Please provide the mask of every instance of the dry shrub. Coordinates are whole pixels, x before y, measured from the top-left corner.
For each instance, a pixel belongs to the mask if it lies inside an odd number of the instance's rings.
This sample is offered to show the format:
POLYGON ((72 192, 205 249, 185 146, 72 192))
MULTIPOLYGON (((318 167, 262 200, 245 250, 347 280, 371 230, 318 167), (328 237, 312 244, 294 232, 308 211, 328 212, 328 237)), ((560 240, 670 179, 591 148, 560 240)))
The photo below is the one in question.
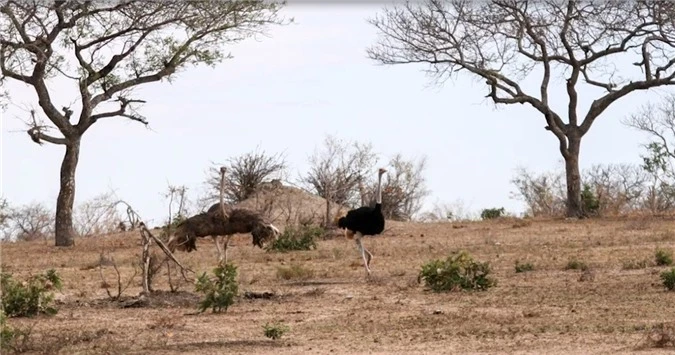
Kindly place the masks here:
POLYGON ((314 277, 314 270, 303 266, 298 264, 291 264, 288 268, 283 266, 277 267, 277 273, 276 275, 278 279, 289 280, 295 279, 304 280, 314 277))
POLYGON ((533 174, 523 167, 519 167, 514 178, 510 181, 516 186, 516 191, 512 193, 513 197, 524 201, 527 207, 529 216, 544 216, 548 217, 555 216, 562 216, 565 212, 566 190, 564 176, 562 171, 552 172, 548 172, 537 175, 533 174))
POLYGON ((54 217, 54 212, 41 203, 33 202, 22 206, 12 207, 5 204, 3 215, 3 239, 8 240, 17 240, 30 241, 42 239, 46 240, 53 237, 54 217))
POLYGON ((122 217, 116 209, 116 200, 113 193, 109 192, 98 195, 76 206, 74 210, 73 222, 75 230, 79 236, 84 237, 100 235, 116 232, 120 229, 120 224, 124 225, 122 217))
POLYGON ((447 203, 435 202, 430 210, 420 214, 416 221, 421 222, 447 222, 468 221, 478 219, 469 210, 464 201, 459 199, 452 203, 447 203))
MULTIPOLYGON (((675 195, 672 184, 664 183, 641 166, 628 164, 597 164, 582 172, 582 184, 587 187, 586 198, 597 204, 596 216, 611 216, 626 215, 646 211, 650 214, 658 213, 672 210, 675 205, 675 195)), ((514 197, 524 201, 527 207, 527 213, 532 216, 559 217, 565 215, 566 197, 566 187, 564 171, 562 167, 556 170, 538 174, 534 174, 520 167, 511 182, 516 186, 516 191, 512 193, 514 197)))
MULTIPOLYGON (((328 200, 338 204, 354 207, 366 204, 364 188, 365 176, 372 173, 378 159, 376 154, 373 150, 372 144, 362 144, 356 141, 348 142, 327 134, 320 150, 316 148, 308 160, 310 166, 308 172, 301 178, 301 182, 307 189, 328 200)), ((332 215, 326 215, 327 220, 331 219, 332 215)))
MULTIPOLYGON (((363 145, 356 142, 345 142, 331 136, 327 136, 324 142, 324 151, 316 150, 309 159, 310 171, 300 180, 308 189, 329 201, 352 208, 367 205, 374 205, 377 182, 375 167, 379 160, 378 156, 373 150, 370 144, 363 145)), ((397 220, 409 220, 418 212, 429 193, 423 173, 426 167, 426 156, 418 159, 406 159, 401 154, 397 154, 386 163, 388 171, 383 179, 382 194, 382 210, 386 218, 397 220)), ((332 220, 333 214, 329 205, 327 206, 325 217, 327 224, 332 220)))
MULTIPOLYGON (((418 159, 406 159, 401 154, 397 154, 389 161, 385 180, 382 187, 382 211, 386 218, 394 220, 405 221, 412 219, 420 210, 425 198, 429 195, 430 191, 426 188, 426 180, 423 174, 426 167, 426 157, 424 156, 418 159)), ((376 183, 374 176, 369 191, 372 203, 375 201, 376 183)))

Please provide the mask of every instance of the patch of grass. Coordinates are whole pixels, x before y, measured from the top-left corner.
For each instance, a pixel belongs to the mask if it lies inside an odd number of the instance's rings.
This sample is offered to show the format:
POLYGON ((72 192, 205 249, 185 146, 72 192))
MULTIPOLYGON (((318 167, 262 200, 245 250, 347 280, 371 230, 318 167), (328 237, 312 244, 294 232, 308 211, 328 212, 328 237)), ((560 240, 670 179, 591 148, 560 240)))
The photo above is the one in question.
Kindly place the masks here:
POLYGON ((204 312, 206 309, 211 308, 213 313, 217 313, 221 311, 226 311, 233 303, 238 291, 238 285, 236 280, 237 272, 237 267, 230 263, 213 268, 214 279, 209 278, 204 271, 198 278, 195 287, 195 291, 203 294, 204 296, 198 307, 200 312, 204 312))
POLYGON ((640 260, 624 260, 622 263, 622 269, 625 270, 632 270, 648 268, 649 264, 648 260, 644 259, 640 260))
POLYGON ((585 271, 588 269, 588 265, 586 263, 575 258, 571 258, 568 262, 565 267, 564 270, 578 270, 585 271))
POLYGON ((675 327, 673 323, 659 323, 649 328, 646 335, 638 349, 655 348, 675 348, 675 327))
POLYGON ((54 269, 49 269, 43 274, 35 275, 30 277, 24 281, 15 280, 11 273, 4 273, 0 274, 0 286, 2 289, 2 308, 6 317, 32 317, 40 313, 48 314, 52 315, 57 313, 57 309, 51 306, 54 299, 54 294, 50 290, 62 290, 62 284, 61 279, 54 269))
POLYGON ((418 277, 418 281, 423 279, 427 287, 436 292, 451 291, 459 288, 467 290, 485 290, 496 285, 496 280, 488 276, 492 272, 488 262, 481 263, 474 261, 470 254, 465 251, 460 251, 453 253, 444 260, 433 260, 423 265, 418 277))
POLYGON ((512 225, 512 228, 523 228, 532 225, 532 221, 528 219, 518 218, 517 217, 512 225))
POLYGON ((314 270, 305 267, 299 264, 292 264, 288 267, 280 266, 277 269, 276 278, 286 280, 299 279, 303 280, 308 279, 314 276, 314 270))
POLYGON ((515 265, 515 271, 516 273, 520 273, 532 271, 534 270, 534 266, 532 263, 528 262, 522 263, 518 260, 516 260, 515 265))
POLYGON ((265 336, 274 340, 280 339, 284 334, 290 330, 290 328, 282 323, 275 323, 271 324, 267 322, 263 327, 265 336))
POLYGON ((663 271, 660 275, 660 277, 664 286, 667 290, 671 291, 675 290, 675 267, 669 270, 665 271, 663 271))
POLYGON ((655 251, 655 261, 658 266, 668 266, 673 264, 673 254, 672 250, 667 250, 659 248, 655 251))
POLYGON ((298 227, 287 227, 282 235, 271 243, 265 248, 268 251, 284 252, 317 249, 316 239, 322 236, 325 232, 323 228, 312 226, 300 226, 298 227))
POLYGON ((32 327, 28 328, 18 328, 9 326, 6 322, 6 316, 3 310, 0 310, 0 348, 5 349, 5 351, 9 350, 14 353, 21 353, 30 350, 30 338, 32 327))

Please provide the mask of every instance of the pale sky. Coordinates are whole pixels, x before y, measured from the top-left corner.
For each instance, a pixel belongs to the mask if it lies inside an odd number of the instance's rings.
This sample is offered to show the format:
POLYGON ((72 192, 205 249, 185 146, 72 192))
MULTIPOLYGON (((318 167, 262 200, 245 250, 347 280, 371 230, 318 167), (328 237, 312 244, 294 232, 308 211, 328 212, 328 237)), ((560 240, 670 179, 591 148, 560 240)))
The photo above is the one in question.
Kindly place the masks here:
MULTIPOLYGON (((294 25, 270 28, 271 37, 257 41, 251 40, 230 48, 234 57, 213 68, 205 67, 191 68, 179 74, 172 83, 149 84, 138 90, 136 97, 147 100, 141 111, 150 121, 151 130, 123 118, 98 122, 84 135, 76 181, 76 204, 112 189, 153 225, 166 218, 167 202, 162 196, 168 183, 190 187, 193 198, 201 190, 210 162, 225 162, 227 158, 260 148, 270 153, 286 151, 292 177, 307 170, 307 158, 328 133, 349 140, 372 143, 385 160, 399 152, 408 157, 427 155, 426 179, 431 193, 425 205, 428 209, 435 203, 462 201, 471 211, 504 206, 508 212, 523 212, 523 202, 509 198, 514 188, 510 181, 519 165, 538 173, 555 168, 561 158, 556 138, 544 129, 544 118, 528 106, 502 106, 498 109, 484 98, 488 90, 481 82, 464 75, 440 88, 433 86, 423 72, 424 65, 380 66, 368 58, 364 50, 376 40, 376 30, 365 21, 381 9, 381 4, 317 6, 293 4, 284 11, 296 20, 294 25)), ((42 200, 54 209, 59 185, 59 171, 64 147, 47 144, 40 146, 32 142, 23 130, 27 112, 20 107, 38 107, 34 91, 10 81, 13 102, 2 118, 2 193, 13 205, 42 200)), ((647 99, 658 99, 657 92, 634 94, 620 100, 600 117, 582 142, 581 168, 598 163, 639 162, 640 144, 646 137, 621 124, 619 120, 634 111, 647 99)), ((76 101, 74 83, 51 84, 56 107, 62 107, 76 101)), ((561 108, 567 103, 563 83, 557 79, 558 95, 552 98, 554 106, 561 108)), ((597 93, 581 90, 581 105, 588 105, 597 93)))

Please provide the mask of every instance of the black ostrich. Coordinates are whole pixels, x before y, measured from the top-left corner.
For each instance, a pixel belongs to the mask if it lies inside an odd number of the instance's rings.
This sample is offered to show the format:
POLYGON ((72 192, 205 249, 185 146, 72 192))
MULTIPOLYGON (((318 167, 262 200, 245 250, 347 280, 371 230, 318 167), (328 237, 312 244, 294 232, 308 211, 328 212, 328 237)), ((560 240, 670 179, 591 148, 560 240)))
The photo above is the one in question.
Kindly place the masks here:
POLYGON ((381 167, 378 172, 378 182, 376 194, 376 203, 374 207, 364 206, 348 211, 346 215, 338 219, 338 227, 346 230, 346 236, 350 239, 355 235, 355 241, 363 259, 366 270, 369 276, 371 272, 369 266, 370 262, 373 256, 362 244, 361 238, 364 236, 374 236, 379 234, 384 230, 385 222, 381 207, 382 199, 381 187, 382 175, 387 171, 381 167))

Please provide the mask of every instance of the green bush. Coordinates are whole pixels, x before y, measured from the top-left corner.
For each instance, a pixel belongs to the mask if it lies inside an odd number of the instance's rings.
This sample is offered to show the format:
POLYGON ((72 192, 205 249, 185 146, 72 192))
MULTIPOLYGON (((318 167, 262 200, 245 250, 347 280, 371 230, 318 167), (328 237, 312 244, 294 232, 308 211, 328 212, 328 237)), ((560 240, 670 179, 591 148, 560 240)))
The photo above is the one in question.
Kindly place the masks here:
POLYGON ((213 313, 225 311, 233 304, 238 292, 238 285, 236 280, 237 272, 236 266, 229 264, 219 266, 213 269, 214 279, 209 278, 204 271, 198 278, 195 287, 195 291, 201 293, 205 296, 199 304, 199 311, 203 313, 206 309, 211 308, 213 313))
POLYGON ((534 265, 533 264, 528 262, 524 263, 522 263, 518 260, 516 260, 515 265, 515 272, 518 273, 526 272, 535 270, 534 269, 534 265))
POLYGON ((272 324, 266 323, 263 327, 264 331, 264 335, 268 338, 274 339, 275 340, 281 338, 289 329, 289 327, 280 323, 276 323, 272 324))
POLYGON ((32 317, 39 313, 43 313, 52 315, 57 313, 57 309, 51 306, 55 295, 50 291, 54 289, 61 290, 62 286, 61 280, 54 269, 49 269, 43 274, 31 276, 24 282, 15 280, 11 274, 7 273, 0 274, 0 286, 2 289, 2 308, 6 316, 11 317, 32 317))
POLYGON ((495 219, 500 217, 504 215, 505 214, 505 210, 502 206, 502 208, 497 208, 483 209, 481 212, 481 219, 484 220, 495 219))
POLYGON ((436 292, 451 291, 458 288, 470 290, 487 290, 488 288, 496 285, 496 280, 488 276, 491 270, 488 262, 482 263, 474 261, 472 257, 466 251, 454 252, 445 260, 433 260, 423 265, 417 280, 424 280, 427 287, 436 292))
POLYGON ((658 266, 667 266, 672 265, 673 261, 673 252, 670 250, 661 249, 657 249, 655 253, 655 261, 658 266))
POLYGON ((299 226, 295 227, 287 227, 279 238, 275 240, 266 247, 266 251, 272 251, 283 252, 316 249, 316 239, 322 236, 326 232, 322 228, 314 226, 299 226))
POLYGON ((597 215, 599 211, 600 207, 600 202, 599 200, 588 184, 585 184, 581 193, 581 198, 582 208, 585 213, 589 215, 597 215))
POLYGON ((665 271, 660 274, 660 277, 664 286, 669 290, 671 291, 675 289, 675 268, 671 268, 670 270, 665 271))

